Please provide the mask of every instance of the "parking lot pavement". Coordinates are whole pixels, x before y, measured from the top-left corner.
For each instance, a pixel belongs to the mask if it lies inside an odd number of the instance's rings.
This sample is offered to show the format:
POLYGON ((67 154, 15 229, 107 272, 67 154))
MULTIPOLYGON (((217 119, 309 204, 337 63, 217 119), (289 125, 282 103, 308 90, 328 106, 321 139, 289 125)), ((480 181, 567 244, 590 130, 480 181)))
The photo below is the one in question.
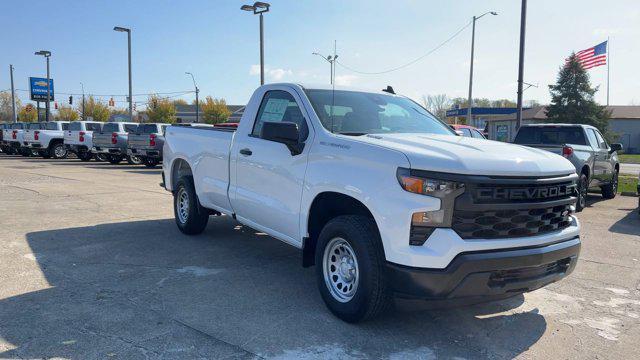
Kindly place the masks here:
POLYGON ((640 335, 640 220, 636 210, 637 198, 622 197, 603 202, 598 194, 589 198, 590 206, 581 214, 583 247, 578 267, 570 277, 537 291, 498 302, 459 308, 436 309, 424 302, 396 301, 396 308, 377 320, 356 325, 346 324, 333 317, 325 308, 316 289, 313 269, 302 269, 298 250, 238 224, 227 217, 212 218, 204 235, 184 237, 174 226, 171 195, 159 187, 160 170, 73 160, 60 161, 0 156, 0 358, 296 358, 381 358, 400 359, 446 357, 475 358, 637 358, 640 335))

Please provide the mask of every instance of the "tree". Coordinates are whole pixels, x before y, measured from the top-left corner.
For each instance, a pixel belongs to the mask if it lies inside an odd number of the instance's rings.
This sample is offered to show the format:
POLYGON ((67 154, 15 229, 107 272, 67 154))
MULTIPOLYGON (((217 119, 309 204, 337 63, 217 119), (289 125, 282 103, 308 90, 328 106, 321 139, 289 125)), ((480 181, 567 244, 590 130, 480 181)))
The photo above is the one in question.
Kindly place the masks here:
POLYGON ((441 119, 445 119, 446 115, 446 110, 451 106, 451 101, 446 94, 438 94, 436 95, 431 95, 423 96, 423 102, 425 107, 432 113, 441 119))
POLYGON ((182 99, 175 99, 171 102, 175 105, 188 105, 188 102, 186 100, 182 99))
POLYGON ((36 122, 37 120, 37 112, 35 108, 32 104, 28 104, 26 105, 21 107, 18 114, 18 120, 24 122, 36 122))
POLYGON ((610 112, 606 110, 606 107, 598 105, 593 98, 598 89, 591 86, 589 76, 586 71, 579 62, 577 57, 574 52, 559 70, 556 85, 549 85, 551 97, 551 105, 547 106, 546 114, 549 121, 559 123, 575 123, 592 125, 598 128, 603 134, 607 134, 608 119, 610 118, 610 112))
MULTIPOLYGON (((103 122, 107 121, 110 115, 110 111, 107 105, 106 105, 99 100, 96 100, 93 96, 89 96, 85 101, 85 112, 82 117, 86 119, 90 117, 95 121, 99 121, 103 122)), ((82 112, 82 108, 80 104, 80 112, 82 112)))
POLYGON ((225 122, 231 114, 231 112, 226 105, 226 101, 222 98, 218 99, 207 96, 201 107, 203 113, 204 121, 209 124, 214 124, 218 123, 225 122))
MULTIPOLYGON (((8 91, 2 91, 0 94, 0 122, 13 122, 13 110, 11 101, 12 101, 11 93, 8 91)), ((20 100, 16 97, 16 111, 20 110, 22 106, 20 100)))
POLYGON ((176 110, 173 102, 166 98, 161 98, 156 95, 151 95, 148 102, 147 107, 147 114, 151 122, 168 123, 173 123, 175 119, 176 110))
POLYGON ((55 119, 58 120, 75 121, 79 119, 79 114, 77 110, 70 106, 60 104, 57 113, 55 116, 55 119))

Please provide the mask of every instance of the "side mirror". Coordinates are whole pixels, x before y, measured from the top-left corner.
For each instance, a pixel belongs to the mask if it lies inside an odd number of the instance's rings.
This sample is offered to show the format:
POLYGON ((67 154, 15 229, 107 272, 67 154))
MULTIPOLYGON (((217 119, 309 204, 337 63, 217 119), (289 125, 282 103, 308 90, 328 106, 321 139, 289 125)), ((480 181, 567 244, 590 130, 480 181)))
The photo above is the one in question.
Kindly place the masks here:
POLYGON ((610 151, 608 152, 612 153, 617 151, 621 151, 623 148, 623 147, 621 143, 614 143, 610 144, 610 151))
POLYGON ((298 125, 292 122, 264 122, 261 129, 260 137, 263 139, 280 143, 285 144, 290 151, 292 155, 297 155, 301 153, 304 147, 304 144, 299 142, 300 133, 298 127, 298 125))

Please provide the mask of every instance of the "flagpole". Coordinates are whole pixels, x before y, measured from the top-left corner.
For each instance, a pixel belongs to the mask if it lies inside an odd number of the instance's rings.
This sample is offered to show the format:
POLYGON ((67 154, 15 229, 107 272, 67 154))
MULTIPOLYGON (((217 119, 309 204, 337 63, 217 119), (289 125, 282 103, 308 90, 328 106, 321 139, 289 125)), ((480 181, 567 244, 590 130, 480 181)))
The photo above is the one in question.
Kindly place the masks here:
POLYGON ((610 46, 610 41, 608 36, 607 41, 607 101, 606 103, 608 107, 609 105, 609 92, 610 70, 610 53, 611 55, 610 46))

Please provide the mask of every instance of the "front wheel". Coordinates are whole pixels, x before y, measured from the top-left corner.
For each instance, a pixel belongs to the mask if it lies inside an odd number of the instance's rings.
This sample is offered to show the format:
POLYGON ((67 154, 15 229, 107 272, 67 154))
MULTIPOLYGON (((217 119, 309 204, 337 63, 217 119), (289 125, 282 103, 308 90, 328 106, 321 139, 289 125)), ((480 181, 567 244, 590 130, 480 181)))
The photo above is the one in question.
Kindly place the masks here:
POLYGON ((576 212, 581 212, 586 206, 586 201, 588 189, 588 179, 586 175, 585 174, 581 174, 578 183, 578 197, 576 205, 576 212))
POLYGON ((385 259, 379 234, 374 221, 368 217, 351 215, 337 217, 328 222, 320 233, 316 249, 316 270, 317 284, 321 295, 326 305, 333 314, 344 321, 354 323, 373 318, 377 316, 389 307, 392 301, 392 297, 385 271, 385 259))
POLYGON ((184 176, 177 182, 174 194, 174 214, 176 223, 180 231, 188 235, 195 235, 203 232, 208 222, 209 212, 199 204, 192 178, 191 176, 184 176))
POLYGON ((123 157, 122 156, 114 155, 108 155, 108 159, 109 163, 113 164, 115 165, 120 163, 123 159, 123 157))
POLYGON ((91 152, 79 152, 78 151, 77 156, 81 161, 86 162, 90 161, 92 159, 93 155, 91 152))
POLYGON ((618 171, 615 171, 613 175, 610 183, 606 185, 601 187, 601 190, 603 198, 608 199, 612 199, 616 196, 618 188, 618 171))
POLYGON ((126 159, 129 165, 138 165, 142 164, 143 161, 142 160, 139 156, 131 155, 126 157, 128 158, 126 159))

